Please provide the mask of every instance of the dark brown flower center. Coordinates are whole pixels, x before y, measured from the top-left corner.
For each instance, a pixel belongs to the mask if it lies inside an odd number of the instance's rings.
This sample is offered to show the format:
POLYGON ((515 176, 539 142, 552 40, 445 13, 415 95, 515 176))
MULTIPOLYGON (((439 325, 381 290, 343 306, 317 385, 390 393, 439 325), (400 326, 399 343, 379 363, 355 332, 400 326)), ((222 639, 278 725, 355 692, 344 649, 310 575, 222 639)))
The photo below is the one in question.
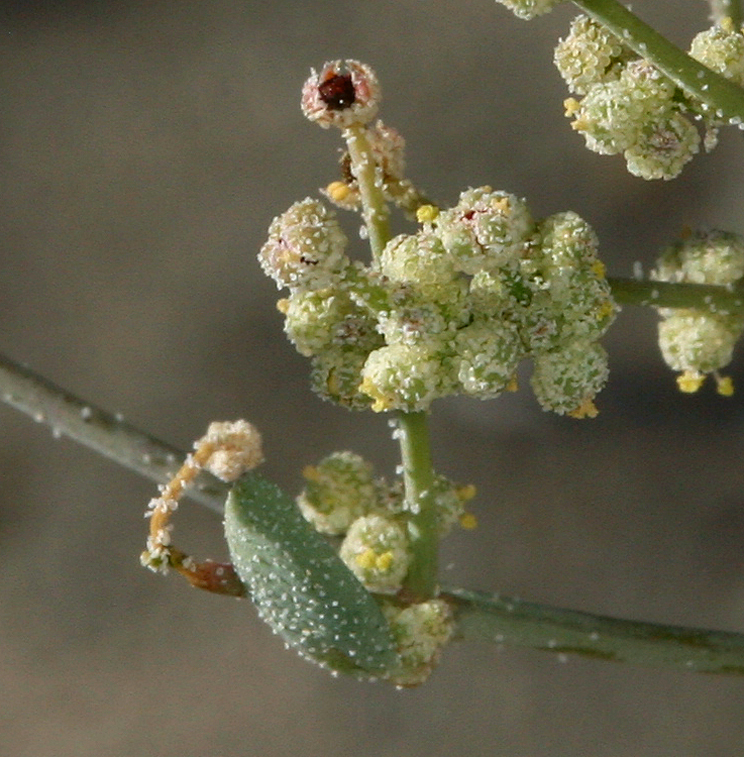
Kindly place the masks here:
POLYGON ((353 82, 350 74, 336 74, 329 77, 319 85, 318 89, 321 100, 325 103, 329 110, 343 110, 349 108, 355 102, 356 96, 353 82))

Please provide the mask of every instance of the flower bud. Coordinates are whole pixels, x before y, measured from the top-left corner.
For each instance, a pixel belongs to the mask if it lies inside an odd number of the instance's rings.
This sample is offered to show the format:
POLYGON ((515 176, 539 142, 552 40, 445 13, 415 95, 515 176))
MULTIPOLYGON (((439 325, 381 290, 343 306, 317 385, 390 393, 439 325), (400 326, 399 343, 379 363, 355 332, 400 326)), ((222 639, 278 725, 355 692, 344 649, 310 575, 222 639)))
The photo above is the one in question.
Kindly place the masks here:
POLYGON ((338 555, 369 591, 376 593, 393 593, 398 591, 401 587, 409 568, 411 558, 408 549, 408 541, 405 526, 396 519, 378 514, 357 518, 349 528, 338 555))
POLYGON ((307 466, 302 473, 307 482, 304 491, 297 497, 297 502, 305 518, 320 532, 334 535, 345 533, 353 522, 373 509, 377 502, 377 487, 373 477, 372 465, 356 454, 349 452, 336 452, 323 459, 317 466, 307 466))
POLYGON ((535 369, 530 382, 540 405, 546 410, 550 410, 559 414, 568 414, 574 417, 592 417, 597 414, 593 404, 593 399, 606 382, 608 374, 607 354, 600 344, 595 342, 588 343, 577 341, 554 351, 540 354, 535 357, 535 369))
POLYGON ((744 86, 744 29, 736 29, 728 17, 723 22, 697 34, 692 41, 690 49, 690 56, 709 68, 729 79, 740 86, 744 86))
POLYGON ((699 152, 700 136, 694 125, 680 113, 674 112, 657 121, 651 121, 640 131, 635 143, 624 152, 628 170, 632 174, 647 180, 660 179, 668 180, 676 177, 687 163, 699 152))
POLYGON ((573 20, 569 34, 566 38, 559 41, 554 54, 554 62, 570 91, 579 94, 586 94, 592 86, 618 79, 625 63, 634 55, 631 50, 622 44, 619 39, 604 26, 583 14, 573 20))
POLYGON ((456 270, 472 275, 482 270, 491 271, 498 268, 515 264, 519 252, 533 230, 533 220, 524 200, 503 191, 493 191, 489 185, 461 193, 458 204, 453 208, 440 212, 435 221, 436 231, 448 253, 452 256, 456 270))
POLYGON ((655 280, 680 283, 691 283, 717 285, 725 285, 737 283, 744 275, 744 237, 734 233, 715 230, 697 230, 688 234, 665 249, 657 261, 656 267, 651 273, 651 278, 655 280))
POLYGON ((393 636, 396 641, 400 658, 400 667, 389 672, 387 679, 398 685, 407 687, 419 685, 427 679, 438 662, 443 648, 453 636, 455 628, 455 622, 451 609, 444 599, 432 599, 405 607, 400 607, 390 600, 384 600, 381 608, 390 625, 393 636))
POLYGON ((401 343, 385 346, 372 352, 366 360, 362 373, 361 391, 373 399, 372 409, 376 412, 394 410, 410 412, 428 409, 433 400, 449 393, 451 389, 442 355, 445 345, 434 337, 412 345, 401 343))
POLYGON ((269 238, 259 252, 258 258, 264 273, 274 279, 278 287, 313 289, 321 289, 334 283, 343 269, 349 262, 344 252, 347 240, 333 213, 317 200, 307 198, 303 201, 294 203, 286 212, 274 219, 269 228, 269 238))

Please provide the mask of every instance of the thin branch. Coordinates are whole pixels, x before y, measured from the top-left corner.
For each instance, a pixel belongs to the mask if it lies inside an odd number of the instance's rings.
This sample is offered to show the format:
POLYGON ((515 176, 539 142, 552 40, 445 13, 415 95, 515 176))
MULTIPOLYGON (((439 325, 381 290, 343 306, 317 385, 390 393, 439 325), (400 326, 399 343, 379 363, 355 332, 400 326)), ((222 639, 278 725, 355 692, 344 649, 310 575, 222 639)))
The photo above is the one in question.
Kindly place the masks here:
POLYGON ((630 11, 617 0, 572 0, 575 4, 587 14, 605 26, 625 44, 642 57, 646 58, 684 90, 712 108, 718 116, 738 125, 744 124, 744 89, 714 72, 690 57, 630 11))
MULTIPOLYGON (((0 354, 0 399, 36 420, 50 426, 55 435, 65 435, 124 466, 160 484, 166 484, 178 470, 185 456, 183 452, 134 427, 121 418, 77 397, 8 357, 0 354)), ((211 509, 221 513, 227 493, 227 485, 204 472, 189 495, 211 509)))
POLYGON ((741 310, 744 306, 744 294, 741 290, 722 286, 682 283, 661 282, 628 278, 608 277, 613 296, 618 303, 643 306, 695 309, 729 313, 741 310))
POLYGON ((454 606, 459 638, 468 641, 484 641, 526 647, 562 655, 577 655, 603 660, 649 666, 661 666, 695 672, 734 675, 744 675, 744 634, 655 624, 621 619, 547 606, 492 594, 453 588, 444 595, 454 606))

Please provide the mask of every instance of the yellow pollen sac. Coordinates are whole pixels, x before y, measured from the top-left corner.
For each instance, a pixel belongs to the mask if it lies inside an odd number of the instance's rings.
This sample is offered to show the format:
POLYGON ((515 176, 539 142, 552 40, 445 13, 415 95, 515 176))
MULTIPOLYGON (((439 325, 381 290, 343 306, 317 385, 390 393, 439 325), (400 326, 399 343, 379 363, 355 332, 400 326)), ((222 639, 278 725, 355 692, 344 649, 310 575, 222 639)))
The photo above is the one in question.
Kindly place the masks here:
POLYGON ((565 110, 565 117, 571 117, 579 110, 580 106, 579 101, 572 97, 566 99, 563 103, 565 110))
POLYGON ((476 528, 478 524, 476 516, 471 513, 467 512, 461 515, 459 519, 459 523, 460 527, 466 530, 472 530, 476 528))
POLYGON ((518 391, 518 381, 516 375, 513 375, 505 387, 506 391, 510 392, 514 392, 518 391))
POLYGON ((393 555, 391 551, 388 551, 376 557, 375 566, 378 571, 383 572, 388 572, 392 566, 393 560, 393 555))
POLYGON ((317 468, 311 465, 308 465, 303 468, 302 474, 304 478, 308 481, 314 482, 318 481, 320 477, 317 468))
POLYGON ((465 502, 472 500, 475 496, 477 492, 476 487, 472 484, 465 485, 457 486, 456 493, 459 499, 465 502))
POLYGON ((288 311, 290 302, 288 298, 282 298, 277 301, 276 306, 277 310, 284 315, 286 315, 288 311))
POLYGON ((355 558, 356 563, 363 569, 368 570, 374 569, 377 565, 378 557, 372 548, 368 548, 363 552, 357 555, 355 558))
POLYGON ((614 305, 610 300, 606 300, 597 310, 597 315, 598 319, 602 319, 607 317, 611 315, 614 311, 614 305))
POLYGON ((595 260, 592 264, 591 269, 594 274, 599 278, 604 280, 606 273, 606 267, 604 263, 599 260, 595 260))
POLYGON ((727 376, 716 376, 717 388, 718 394, 725 397, 730 397, 734 395, 734 386, 731 377, 727 376))
POLYGON ((439 209, 435 206, 428 204, 426 204, 419 207, 416 212, 416 218, 419 223, 429 223, 434 221, 439 214, 439 209))
POLYGON ((335 181, 326 186, 326 193, 331 200, 337 202, 343 202, 348 197, 351 192, 351 188, 345 183, 341 181, 335 181))
POLYGON ((598 414, 598 410, 594 404, 593 398, 585 398, 578 407, 568 413, 570 417, 578 419, 589 418, 595 418, 598 414))
POLYGON ((686 371, 677 377, 677 381, 678 387, 681 392, 691 394, 697 392, 700 388, 704 380, 704 376, 688 371, 686 371))

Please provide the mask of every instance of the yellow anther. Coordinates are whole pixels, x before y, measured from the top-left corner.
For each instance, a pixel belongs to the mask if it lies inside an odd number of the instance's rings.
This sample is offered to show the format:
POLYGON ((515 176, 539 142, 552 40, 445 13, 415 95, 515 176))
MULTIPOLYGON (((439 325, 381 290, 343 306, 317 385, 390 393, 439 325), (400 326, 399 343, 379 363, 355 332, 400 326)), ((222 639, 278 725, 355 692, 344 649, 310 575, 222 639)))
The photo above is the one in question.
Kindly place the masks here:
POLYGON ((439 208, 430 204, 426 204, 419 207, 416 212, 416 218, 419 223, 429 223, 434 221, 439 214, 439 208))
POLYGON ((315 466, 310 465, 306 465, 302 471, 302 476, 308 481, 313 482, 317 482, 320 478, 318 470, 315 466))
POLYGON ((679 390, 684 393, 695 393, 700 389, 705 377, 697 373, 686 371, 676 378, 679 390))
POLYGON ((476 495, 477 491, 476 487, 472 484, 465 485, 457 486, 456 493, 459 499, 465 502, 472 500, 476 495))
POLYGON ((565 110, 565 116, 571 117, 579 110, 580 106, 579 101, 572 97, 566 99, 563 103, 565 110))
POLYGON ((592 264, 591 269, 596 276, 601 279, 605 278, 606 272, 606 267, 603 262, 599 260, 595 260, 592 264))
POLYGON ((341 181, 334 181, 327 186, 325 191, 327 195, 332 201, 342 203, 351 193, 351 188, 345 183, 341 181))
POLYGON ((354 558, 357 564, 364 570, 370 570, 376 568, 378 556, 372 548, 369 548, 360 553, 354 558))
POLYGON ((589 418, 595 418, 598 414, 598 410, 595 405, 592 398, 585 398, 578 407, 568 413, 570 417, 578 419, 589 418))
POLYGON ((471 513, 467 512, 461 515, 459 519, 459 523, 460 527, 466 530, 472 530, 476 528, 478 524, 476 516, 471 513))
POLYGON ((288 298, 282 298, 277 301, 276 306, 277 310, 284 315, 286 315, 289 309, 290 302, 288 298))
POLYGON ((728 376, 715 376, 718 394, 725 397, 731 397, 734 393, 734 387, 732 378, 728 376))
POLYGON ((377 556, 375 561, 375 565, 376 569, 380 572, 388 572, 392 566, 393 561, 394 559, 393 554, 390 550, 384 553, 377 556))

